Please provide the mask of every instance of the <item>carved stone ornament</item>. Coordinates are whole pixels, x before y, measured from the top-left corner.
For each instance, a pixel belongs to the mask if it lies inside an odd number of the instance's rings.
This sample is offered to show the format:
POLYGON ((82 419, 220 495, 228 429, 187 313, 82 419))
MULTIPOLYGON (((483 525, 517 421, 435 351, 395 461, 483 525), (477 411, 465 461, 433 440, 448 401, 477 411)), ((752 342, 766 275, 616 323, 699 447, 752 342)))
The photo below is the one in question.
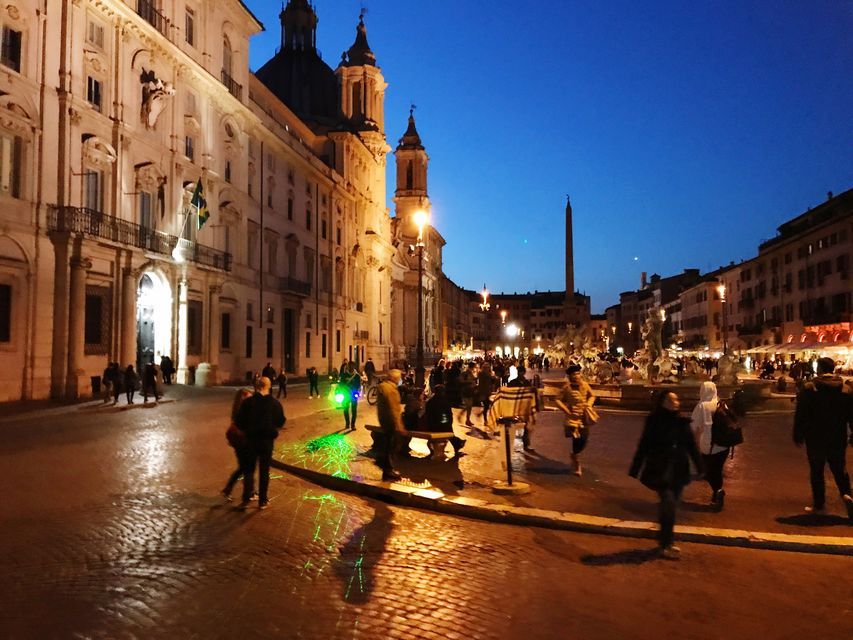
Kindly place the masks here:
POLYGON ((107 65, 103 56, 94 51, 86 50, 84 54, 87 66, 97 73, 100 74, 104 73, 107 69, 107 65))
POLYGON ((165 106, 167 100, 175 95, 176 91, 170 82, 164 82, 156 77, 154 71, 150 71, 143 68, 142 74, 140 76, 140 81, 142 85, 142 94, 141 117, 142 121, 149 130, 153 130, 155 128, 157 121, 165 106))
POLYGON ((6 13, 11 21, 16 22, 21 22, 21 15, 20 11, 17 6, 12 4, 8 4, 5 8, 6 13))
POLYGON ((107 168, 116 162, 117 156, 115 149, 105 141, 95 136, 91 136, 83 142, 82 152, 84 160, 88 163, 100 168, 107 168))
POLYGON ((156 192, 165 182, 166 178, 154 163, 148 162, 136 166, 136 187, 141 190, 152 192, 156 192))
POLYGON ((198 135, 201 131, 201 127, 200 123, 194 116, 190 115, 185 115, 184 118, 185 131, 191 135, 198 135))

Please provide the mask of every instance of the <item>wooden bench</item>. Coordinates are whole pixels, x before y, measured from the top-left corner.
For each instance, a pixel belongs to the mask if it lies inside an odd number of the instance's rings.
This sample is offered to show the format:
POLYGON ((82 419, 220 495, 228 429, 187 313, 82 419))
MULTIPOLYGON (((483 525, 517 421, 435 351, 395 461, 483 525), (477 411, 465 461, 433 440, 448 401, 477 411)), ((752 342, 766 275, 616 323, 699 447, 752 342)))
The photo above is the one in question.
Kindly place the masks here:
MULTIPOLYGON (((408 430, 407 435, 411 437, 425 440, 430 453, 430 458, 445 452, 447 443, 456 435, 452 432, 432 432, 408 430)), ((371 432, 383 432, 382 428, 377 425, 373 425, 367 424, 366 429, 371 432)))

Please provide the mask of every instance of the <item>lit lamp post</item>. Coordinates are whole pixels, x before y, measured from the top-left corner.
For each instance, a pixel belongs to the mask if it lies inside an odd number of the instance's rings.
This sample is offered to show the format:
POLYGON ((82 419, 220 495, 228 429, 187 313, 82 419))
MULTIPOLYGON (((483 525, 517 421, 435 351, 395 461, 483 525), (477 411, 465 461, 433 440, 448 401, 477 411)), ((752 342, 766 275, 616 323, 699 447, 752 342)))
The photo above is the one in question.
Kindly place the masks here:
POLYGON ((727 356, 727 321, 726 298, 726 286, 722 283, 718 285, 717 290, 719 294, 722 306, 723 340, 723 354, 727 356))
POLYGON ((501 312, 500 312, 502 324, 505 324, 507 313, 507 311, 505 310, 501 310, 501 312))
POLYGON ((418 229, 417 249, 418 257, 418 317, 417 328, 418 332, 416 351, 415 383, 416 387, 423 388, 425 379, 424 356, 423 299, 423 263, 424 241, 424 228, 428 225, 429 217, 426 211, 421 209, 415 212, 413 219, 418 229))
POLYGON ((483 301, 478 305, 482 311, 487 311, 490 309, 490 305, 488 301, 488 297, 489 293, 484 283, 483 289, 480 294, 483 301))

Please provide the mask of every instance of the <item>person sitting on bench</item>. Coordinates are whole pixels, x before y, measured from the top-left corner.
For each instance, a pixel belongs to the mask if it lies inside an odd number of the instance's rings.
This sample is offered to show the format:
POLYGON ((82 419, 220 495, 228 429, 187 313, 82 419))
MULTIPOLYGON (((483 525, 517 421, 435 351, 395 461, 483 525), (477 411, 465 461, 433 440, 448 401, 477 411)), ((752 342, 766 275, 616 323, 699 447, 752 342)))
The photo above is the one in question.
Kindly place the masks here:
MULTIPOLYGON (((426 404, 423 425, 419 430, 436 433, 437 432, 453 432, 453 418, 452 407, 449 398, 447 397, 444 385, 439 384, 433 389, 434 394, 426 404)), ((467 441, 454 435, 450 440, 451 444, 454 449, 454 454, 458 455, 460 451, 464 446, 467 441)))

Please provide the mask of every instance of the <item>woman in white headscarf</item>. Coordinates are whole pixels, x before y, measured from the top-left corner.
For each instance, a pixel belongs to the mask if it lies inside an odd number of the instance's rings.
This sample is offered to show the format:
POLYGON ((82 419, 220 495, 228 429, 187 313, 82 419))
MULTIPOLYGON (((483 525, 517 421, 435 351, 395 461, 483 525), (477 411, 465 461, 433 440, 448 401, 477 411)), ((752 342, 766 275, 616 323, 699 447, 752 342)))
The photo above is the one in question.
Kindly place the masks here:
POLYGON ((702 455, 705 467, 705 478, 712 490, 711 504, 718 510, 722 510, 726 493, 723 487, 723 467, 730 449, 712 443, 712 430, 713 418, 719 403, 716 386, 713 382, 705 381, 700 386, 700 400, 693 410, 691 417, 691 428, 696 439, 699 450, 702 455))

